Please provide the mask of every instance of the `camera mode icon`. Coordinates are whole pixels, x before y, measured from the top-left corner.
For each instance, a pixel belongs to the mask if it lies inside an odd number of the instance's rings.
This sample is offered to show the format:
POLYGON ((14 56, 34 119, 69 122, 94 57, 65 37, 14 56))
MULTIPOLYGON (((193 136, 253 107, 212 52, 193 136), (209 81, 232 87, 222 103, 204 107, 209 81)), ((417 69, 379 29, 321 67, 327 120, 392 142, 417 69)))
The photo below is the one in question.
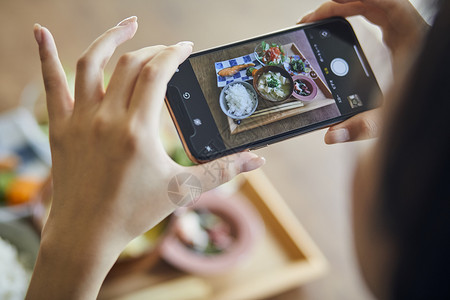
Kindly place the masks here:
POLYGON ((187 100, 190 99, 191 96, 189 92, 184 92, 182 96, 183 96, 183 98, 187 100))

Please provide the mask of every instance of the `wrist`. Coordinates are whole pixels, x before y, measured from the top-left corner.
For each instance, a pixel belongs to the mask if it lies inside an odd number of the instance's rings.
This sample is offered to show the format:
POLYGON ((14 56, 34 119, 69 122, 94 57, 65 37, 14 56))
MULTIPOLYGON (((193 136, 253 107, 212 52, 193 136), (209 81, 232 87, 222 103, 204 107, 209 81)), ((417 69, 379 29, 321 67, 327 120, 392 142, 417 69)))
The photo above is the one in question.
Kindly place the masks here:
POLYGON ((116 260, 122 248, 121 245, 106 244, 102 241, 96 241, 94 236, 88 233, 82 238, 69 233, 69 230, 65 236, 63 228, 51 228, 51 223, 47 223, 46 227, 43 233, 38 257, 33 275, 28 292, 27 299, 42 299, 43 295, 48 299, 95 299, 97 296, 104 279, 116 260))

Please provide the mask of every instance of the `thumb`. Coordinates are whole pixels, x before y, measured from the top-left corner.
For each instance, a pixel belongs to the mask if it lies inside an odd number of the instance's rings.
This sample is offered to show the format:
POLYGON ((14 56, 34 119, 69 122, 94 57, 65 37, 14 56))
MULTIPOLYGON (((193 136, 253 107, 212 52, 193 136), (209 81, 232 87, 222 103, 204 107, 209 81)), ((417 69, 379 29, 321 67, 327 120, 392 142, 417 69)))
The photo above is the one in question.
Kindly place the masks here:
POLYGON ((220 158, 216 160, 203 164, 191 167, 189 167, 189 171, 199 179, 202 183, 202 190, 205 192, 231 180, 237 175, 243 172, 248 172, 256 169, 264 165, 266 159, 250 152, 241 152, 235 154, 220 158))
POLYGON ((333 144, 354 141, 368 139, 377 137, 381 126, 381 121, 380 119, 381 111, 379 108, 364 112, 352 117, 345 121, 329 128, 324 138, 326 144, 333 144))

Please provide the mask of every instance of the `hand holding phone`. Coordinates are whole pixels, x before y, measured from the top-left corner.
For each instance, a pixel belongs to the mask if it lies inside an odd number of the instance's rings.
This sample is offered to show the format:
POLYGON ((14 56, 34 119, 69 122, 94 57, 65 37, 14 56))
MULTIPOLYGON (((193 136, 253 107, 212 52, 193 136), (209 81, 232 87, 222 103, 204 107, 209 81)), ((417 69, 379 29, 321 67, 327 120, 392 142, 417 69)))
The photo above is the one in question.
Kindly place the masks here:
POLYGON ((361 112, 377 107, 379 104, 373 94, 381 93, 373 74, 349 23, 340 17, 302 26, 298 26, 244 41, 192 54, 179 68, 169 83, 166 98, 166 102, 189 157, 198 162, 206 161, 232 153, 248 149, 254 149, 342 121, 361 112))
MULTIPOLYGON (((397 1, 393 0, 385 1, 376 1, 372 0, 364 1, 347 1, 330 1, 323 4, 314 11, 303 17, 299 23, 313 22, 327 18, 338 16, 345 17, 349 17, 357 15, 361 15, 371 22, 380 27, 383 34, 383 38, 392 55, 394 78, 398 70, 404 69, 395 67, 402 65, 402 61, 408 62, 413 51, 417 45, 421 44, 424 34, 430 27, 411 3, 407 0, 397 1)), ((342 123, 330 127, 324 137, 326 144, 331 144, 343 142, 360 140, 377 137, 382 125, 380 122, 381 112, 380 108, 374 110, 363 112, 342 122, 342 123)))

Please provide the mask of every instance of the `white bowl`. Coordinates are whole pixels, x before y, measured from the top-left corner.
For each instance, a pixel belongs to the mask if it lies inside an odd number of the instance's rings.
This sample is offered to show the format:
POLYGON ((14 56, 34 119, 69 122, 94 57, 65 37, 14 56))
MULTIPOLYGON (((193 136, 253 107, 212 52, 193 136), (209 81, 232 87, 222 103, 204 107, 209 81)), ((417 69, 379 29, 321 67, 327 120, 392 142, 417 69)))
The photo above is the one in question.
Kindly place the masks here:
POLYGON ((38 254, 40 240, 36 231, 25 221, 21 219, 14 220, 14 215, 1 209, 0 214, 0 237, 16 247, 22 263, 27 270, 32 271, 38 254))
POLYGON ((220 94, 219 100, 220 106, 225 115, 233 119, 238 120, 244 119, 248 117, 254 113, 258 105, 258 97, 256 92, 252 85, 246 82, 242 81, 236 81, 230 83, 223 88, 220 94), (250 93, 254 95, 255 101, 256 99, 254 106, 249 114, 238 116, 233 115, 228 112, 228 106, 226 102, 225 95, 225 91, 231 86, 236 84, 240 84, 244 86, 250 93))

